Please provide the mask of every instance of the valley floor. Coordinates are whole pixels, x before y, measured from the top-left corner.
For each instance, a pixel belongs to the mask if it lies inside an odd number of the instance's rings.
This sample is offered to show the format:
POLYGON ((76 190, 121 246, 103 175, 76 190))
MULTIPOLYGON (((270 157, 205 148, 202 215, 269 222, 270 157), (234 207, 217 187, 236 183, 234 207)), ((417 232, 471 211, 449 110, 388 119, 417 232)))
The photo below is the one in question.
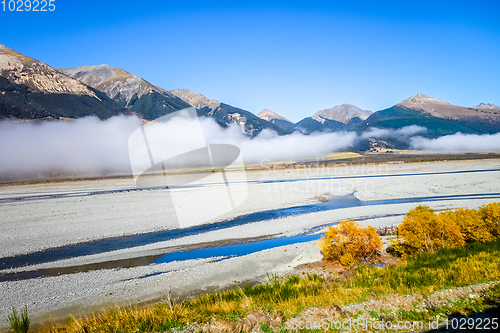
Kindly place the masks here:
POLYGON ((5 186, 0 189, 0 327, 7 325, 6 318, 12 306, 20 308, 26 305, 35 322, 81 314, 114 304, 130 304, 157 300, 165 296, 166 291, 188 296, 237 284, 266 279, 268 274, 283 274, 292 272, 295 267, 322 258, 316 243, 320 234, 330 225, 348 217, 373 226, 397 225, 407 211, 422 203, 436 210, 462 207, 475 208, 487 203, 500 201, 500 159, 484 160, 383 164, 367 164, 330 167, 272 169, 247 172, 226 172, 227 183, 200 176, 194 183, 180 175, 171 183, 186 185, 166 189, 164 185, 138 189, 132 179, 112 179, 5 186), (210 215, 215 206, 229 208, 210 215))

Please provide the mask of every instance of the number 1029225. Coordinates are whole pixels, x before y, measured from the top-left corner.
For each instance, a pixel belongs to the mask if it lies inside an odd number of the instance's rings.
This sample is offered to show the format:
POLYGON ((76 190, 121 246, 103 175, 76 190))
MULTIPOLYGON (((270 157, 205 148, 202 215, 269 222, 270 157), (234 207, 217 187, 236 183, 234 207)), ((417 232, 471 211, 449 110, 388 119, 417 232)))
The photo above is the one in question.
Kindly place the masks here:
POLYGON ((55 0, 3 0, 0 2, 2 11, 19 12, 28 11, 35 12, 40 12, 55 11, 56 6, 55 5, 55 0))

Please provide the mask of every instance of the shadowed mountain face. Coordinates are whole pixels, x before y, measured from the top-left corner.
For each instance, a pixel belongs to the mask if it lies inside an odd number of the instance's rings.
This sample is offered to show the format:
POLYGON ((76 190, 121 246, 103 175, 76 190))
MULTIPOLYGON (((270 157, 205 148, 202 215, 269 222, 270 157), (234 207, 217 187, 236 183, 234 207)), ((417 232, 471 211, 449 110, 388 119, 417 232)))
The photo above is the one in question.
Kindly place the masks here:
POLYGON ((190 105, 171 93, 144 80, 122 69, 113 67, 106 65, 92 66, 87 65, 73 68, 58 69, 59 71, 72 77, 87 85, 105 93, 110 98, 120 105, 128 109, 141 114, 150 119, 154 119, 178 110, 190 107, 190 105))
POLYGON ((363 110, 353 105, 347 104, 342 104, 342 105, 316 112, 313 116, 304 118, 296 124, 295 131, 305 134, 310 134, 316 132, 352 131, 356 129, 357 125, 370 116, 372 113, 371 111, 363 110))
POLYGON ((267 129, 274 131, 281 135, 286 134, 291 132, 273 123, 259 117, 248 111, 237 108, 227 104, 222 103, 216 100, 211 100, 201 94, 185 89, 177 89, 170 92, 199 110, 199 114, 204 116, 211 117, 222 127, 226 127, 233 123, 235 123, 239 125, 244 133, 251 136, 257 136, 262 130, 267 129))
POLYGON ((346 125, 340 122, 332 120, 319 118, 316 119, 312 117, 308 117, 303 119, 296 124, 295 131, 305 134, 310 134, 316 132, 329 132, 342 131, 346 129, 346 125))
POLYGON ((231 123, 235 123, 239 125, 244 133, 251 136, 257 136, 262 130, 267 129, 274 131, 280 135, 286 134, 290 132, 272 123, 258 117, 252 113, 223 103, 221 103, 217 108, 213 109, 208 106, 200 109, 200 113, 213 118, 217 123, 223 127, 228 127, 231 123))
POLYGON ((108 118, 121 112, 122 108, 111 100, 104 94, 83 84, 78 81, 63 74, 46 64, 19 53, 5 46, 0 45, 0 117, 5 118, 32 119, 53 119, 76 118, 89 115, 94 115, 100 118, 108 118))

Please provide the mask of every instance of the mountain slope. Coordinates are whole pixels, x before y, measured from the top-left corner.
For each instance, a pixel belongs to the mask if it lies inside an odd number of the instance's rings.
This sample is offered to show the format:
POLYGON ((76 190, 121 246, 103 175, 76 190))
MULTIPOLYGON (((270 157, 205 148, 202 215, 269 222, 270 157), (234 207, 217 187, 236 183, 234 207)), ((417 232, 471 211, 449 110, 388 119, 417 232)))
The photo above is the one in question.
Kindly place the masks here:
POLYGON ((186 89, 177 89, 170 92, 199 110, 199 114, 204 116, 211 117, 222 127, 226 127, 233 123, 235 123, 239 125, 244 133, 251 136, 255 136, 265 129, 269 129, 274 131, 281 135, 290 132, 272 123, 260 118, 248 111, 214 100, 210 100, 203 95, 186 89))
POLYGON ((429 114, 395 105, 393 107, 376 112, 367 119, 357 126, 356 130, 361 131, 371 128, 380 128, 397 129, 413 125, 421 126, 428 129, 427 136, 437 137, 437 136, 453 134, 457 132, 468 133, 482 133, 472 128, 465 125, 460 122, 455 120, 436 117, 429 114))
POLYGON ((4 118, 33 119, 53 118, 57 119, 66 118, 76 118, 89 115, 95 115, 101 118, 108 118, 121 112, 122 108, 111 100, 105 95, 85 85, 80 82, 61 73, 43 62, 30 58, 3 45, 0 45, 0 117, 4 118))
POLYGON ((260 112, 256 116, 260 118, 270 122, 283 129, 286 131, 293 132, 295 128, 295 123, 294 123, 282 116, 270 110, 266 109, 265 109, 260 112))
POLYGON ((500 111, 493 108, 489 108, 463 107, 450 104, 445 102, 419 93, 418 95, 411 97, 396 105, 409 110, 413 110, 425 115, 429 115, 437 118, 449 120, 448 124, 458 124, 470 129, 470 132, 485 133, 494 133, 500 131, 500 111))
POLYGON ((341 104, 343 105, 333 107, 333 108, 322 110, 315 113, 313 117, 314 119, 314 116, 323 118, 337 121, 346 124, 353 118, 358 118, 364 120, 368 118, 372 113, 371 111, 367 110, 363 110, 353 105, 349 104, 341 104))
POLYGON ((138 77, 125 70, 107 65, 102 65, 94 66, 87 65, 74 68, 62 68, 57 70, 72 77, 87 85, 105 93, 110 98, 122 106, 141 114, 150 119, 154 119, 178 110, 190 107, 190 105, 169 92, 138 77))
POLYGON ((373 127, 380 128, 396 129, 412 125, 417 125, 427 128, 426 136, 433 137, 452 134, 459 132, 464 133, 474 134, 495 133, 500 131, 500 112, 491 109, 485 110, 456 106, 424 95, 418 94, 390 108, 376 112, 356 127, 359 132, 373 127))
MULTIPOLYGON (((425 127, 427 131, 418 133, 418 135, 433 138, 441 136, 454 134, 458 132, 466 134, 483 134, 500 132, 500 112, 491 107, 479 108, 484 106, 484 104, 477 107, 467 108, 453 105, 425 95, 417 94, 390 108, 373 113, 370 117, 356 126, 356 131, 363 133, 371 128, 388 129, 392 130, 414 125, 425 127)), ((409 142, 407 138, 396 135, 397 131, 389 131, 395 134, 384 138, 383 145, 404 149, 409 148, 409 142)), ((365 136, 356 141, 355 148, 363 151, 369 149, 371 145, 370 141, 376 139, 365 136)))
POLYGON ((177 89, 169 92, 175 96, 181 99, 197 109, 201 109, 205 107, 212 109, 219 107, 221 103, 216 100, 210 100, 202 94, 194 92, 190 90, 186 89, 177 89))

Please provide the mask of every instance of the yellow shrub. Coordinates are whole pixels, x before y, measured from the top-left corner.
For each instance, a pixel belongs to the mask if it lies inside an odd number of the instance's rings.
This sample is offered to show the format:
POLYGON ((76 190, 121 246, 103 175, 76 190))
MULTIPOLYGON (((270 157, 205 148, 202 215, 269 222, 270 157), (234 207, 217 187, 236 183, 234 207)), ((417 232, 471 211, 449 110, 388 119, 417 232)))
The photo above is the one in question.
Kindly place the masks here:
POLYGON ((466 243, 481 242, 486 242, 494 240, 495 238, 490 231, 487 224, 477 210, 465 209, 460 208, 454 211, 447 210, 439 214, 444 221, 444 222, 449 224, 454 223, 459 227, 462 234, 463 234, 463 238, 466 243))
POLYGON ((402 259, 407 259, 409 250, 408 252, 406 249, 406 244, 400 239, 391 239, 389 240, 391 245, 387 249, 387 253, 389 253, 393 255, 397 255, 401 256, 402 259))
POLYGON ((492 236, 496 238, 500 237, 500 203, 492 203, 482 206, 479 210, 480 215, 492 236))
POLYGON ((352 220, 343 220, 338 225, 330 227, 325 234, 319 241, 319 246, 325 258, 340 262, 342 266, 348 268, 353 266, 357 261, 366 260, 372 260, 377 257, 379 252, 382 248, 383 244, 375 229, 370 226, 366 227, 359 224, 352 220))
POLYGON ((453 220, 441 215, 436 215, 434 211, 430 207, 420 205, 414 209, 410 210, 408 214, 403 219, 402 223, 398 229, 398 235, 404 238, 405 251, 409 254, 413 254, 421 252, 434 252, 439 249, 447 246, 451 247, 456 246, 464 246, 465 242, 459 227, 453 220))

